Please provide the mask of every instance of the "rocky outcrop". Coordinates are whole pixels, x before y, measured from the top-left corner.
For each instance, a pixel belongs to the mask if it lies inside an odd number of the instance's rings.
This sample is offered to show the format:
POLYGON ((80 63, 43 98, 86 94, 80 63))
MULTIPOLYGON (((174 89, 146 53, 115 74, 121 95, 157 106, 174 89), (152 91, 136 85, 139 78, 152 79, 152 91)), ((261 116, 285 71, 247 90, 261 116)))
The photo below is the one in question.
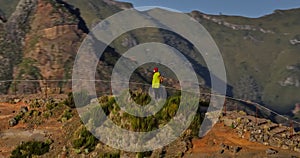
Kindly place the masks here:
MULTIPOLYGON (((25 43, 24 44, 25 35, 30 29, 29 25, 31 21, 30 17, 35 11, 37 0, 21 0, 18 4, 14 13, 10 17, 7 22, 3 24, 2 29, 0 28, 0 42, 0 80, 9 80, 13 79, 13 66, 18 64, 22 57, 22 49, 25 43)), ((0 89, 0 93, 7 93, 8 88, 10 83, 6 82, 1 85, 0 89)))
POLYGON ((300 40, 296 39, 291 39, 290 42, 292 45, 296 45, 300 44, 300 40))
POLYGON ((227 150, 234 154, 238 153, 241 149, 242 151, 242 147, 238 146, 230 146, 222 143, 221 146, 220 144, 221 150, 220 149, 219 153, 222 154, 227 150))
MULTIPOLYGON (((71 79, 71 69, 79 47, 81 42, 85 36, 85 32, 89 32, 81 21, 82 19, 76 18, 80 15, 73 8, 64 3, 57 3, 54 1, 38 0, 36 10, 32 17, 32 21, 30 24, 30 30, 26 35, 24 40, 23 55, 23 61, 14 69, 14 79, 25 80, 23 79, 34 80, 62 80, 67 78, 71 79)), ((68 83, 56 82, 50 82, 46 83, 41 81, 39 82, 19 82, 16 87, 18 93, 37 93, 42 91, 46 84, 48 88, 57 88, 61 91, 65 90, 59 88, 68 83)))
POLYGON ((282 81, 279 81, 279 84, 284 87, 289 86, 299 87, 300 85, 299 79, 296 77, 290 76, 286 78, 282 81))
POLYGON ((198 11, 193 11, 189 14, 196 19, 196 20, 201 21, 201 19, 205 19, 220 25, 222 25, 233 30, 243 30, 254 31, 258 31, 264 33, 274 33, 273 31, 264 29, 263 28, 249 25, 243 25, 233 24, 225 21, 219 18, 202 13, 198 11))
POLYGON ((239 137, 244 138, 242 139, 247 139, 252 142, 257 142, 269 146, 277 147, 288 150, 292 150, 298 152, 300 151, 300 136, 297 132, 295 135, 295 131, 289 127, 274 123, 269 120, 261 118, 257 118, 240 113, 231 111, 232 112, 227 112, 226 116, 221 117, 220 121, 224 122, 224 124, 233 128, 234 128, 239 137), (247 133, 251 133, 248 137, 247 133))
POLYGON ((41 33, 43 38, 46 38, 50 40, 55 40, 53 39, 59 38, 64 35, 70 33, 74 32, 73 31, 78 29, 78 26, 76 25, 58 25, 60 26, 56 26, 49 28, 47 28, 41 31, 43 32, 41 33))
POLYGON ((62 5, 63 7, 67 9, 69 13, 70 13, 74 16, 75 16, 78 21, 78 29, 82 30, 85 33, 89 33, 89 30, 84 20, 81 16, 80 10, 77 8, 76 8, 73 6, 67 3, 62 0, 56 0, 57 3, 62 5))
MULTIPOLYGON (((7 38, 12 41, 18 42, 20 42, 16 44, 23 43, 24 43, 24 37, 27 32, 29 29, 29 23, 31 22, 30 18, 31 16, 35 11, 37 4, 37 0, 20 0, 20 1, 17 6, 15 11, 8 20, 7 25, 6 23, 6 28, 8 32, 8 34, 7 38)), ((19 45, 22 46, 22 44, 19 45)))
POLYGON ((300 69, 299 69, 300 67, 298 63, 297 64, 289 65, 288 65, 285 67, 286 71, 289 75, 284 76, 284 78, 278 82, 281 85, 279 86, 286 87, 292 87, 299 88, 300 86, 300 80, 298 75, 296 74, 298 74, 300 69))

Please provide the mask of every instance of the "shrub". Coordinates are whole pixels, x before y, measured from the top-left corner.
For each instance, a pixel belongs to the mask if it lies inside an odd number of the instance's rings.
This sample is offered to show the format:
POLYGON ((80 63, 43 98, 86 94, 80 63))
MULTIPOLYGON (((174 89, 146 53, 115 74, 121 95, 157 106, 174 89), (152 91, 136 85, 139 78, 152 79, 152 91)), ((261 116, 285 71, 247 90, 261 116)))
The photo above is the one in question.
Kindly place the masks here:
POLYGON ((73 99, 73 95, 71 92, 68 94, 68 98, 64 100, 64 102, 63 103, 71 108, 75 108, 74 97, 73 99))
POLYGON ((157 118, 152 117, 140 118, 132 117, 130 121, 131 122, 131 126, 134 131, 145 132, 153 130, 154 128, 158 128, 158 123, 156 119, 157 118))
POLYGON ((136 154, 136 158, 139 158, 150 157, 152 153, 153 152, 150 151, 146 152, 140 152, 136 154))
POLYGON ((43 113, 43 117, 48 119, 51 115, 52 117, 52 112, 50 111, 46 111, 43 113))
POLYGON ((101 153, 99 156, 99 158, 120 158, 120 153, 101 153))
POLYGON ((102 104, 107 103, 109 99, 109 97, 107 96, 103 96, 99 98, 99 103, 102 104))
POLYGON ((33 110, 33 116, 36 117, 40 116, 41 114, 41 112, 36 110, 33 110))
POLYGON ((69 92, 68 97, 64 102, 64 104, 70 107, 70 108, 81 107, 85 106, 85 105, 89 104, 91 98, 90 97, 86 91, 82 91, 80 92, 70 93, 69 92), (76 106, 75 104, 76 102, 76 106))
POLYGON ((110 99, 109 97, 106 103, 102 103, 101 106, 103 110, 106 115, 110 115, 108 114, 113 110, 114 106, 113 106, 115 103, 116 102, 114 98, 112 96, 110 99))
POLYGON ((38 99, 36 99, 30 104, 30 108, 37 108, 41 107, 40 103, 39 103, 38 99))
POLYGON ((87 151, 93 151, 98 142, 97 138, 93 135, 84 127, 80 127, 79 131, 76 132, 75 137, 78 137, 72 141, 73 148, 78 149, 82 149, 80 148, 87 149, 89 150, 87 151), (79 136, 76 136, 77 135, 79 136))
POLYGON ((66 118, 68 121, 71 117, 72 118, 73 115, 71 110, 70 109, 66 109, 68 110, 65 110, 62 116, 62 118, 66 118))
POLYGON ((139 105, 146 105, 150 103, 151 99, 151 98, 147 93, 143 93, 135 92, 130 91, 130 94, 134 101, 139 105))
POLYGON ((46 143, 44 142, 35 141, 31 141, 20 145, 15 149, 13 150, 11 154, 11 158, 22 158, 32 157, 34 155, 42 155, 48 152, 49 152, 51 142, 46 143))
POLYGON ((15 115, 15 119, 18 123, 23 117, 24 115, 25 114, 22 113, 18 114, 16 117, 15 115))
POLYGON ((202 123, 203 119, 200 114, 201 113, 197 113, 194 118, 192 122, 189 127, 190 130, 191 128, 192 134, 191 132, 192 136, 197 137, 199 136, 199 133, 200 127, 202 123))
POLYGON ((53 101, 54 100, 50 100, 46 102, 46 108, 49 110, 51 110, 57 106, 58 104, 53 101))

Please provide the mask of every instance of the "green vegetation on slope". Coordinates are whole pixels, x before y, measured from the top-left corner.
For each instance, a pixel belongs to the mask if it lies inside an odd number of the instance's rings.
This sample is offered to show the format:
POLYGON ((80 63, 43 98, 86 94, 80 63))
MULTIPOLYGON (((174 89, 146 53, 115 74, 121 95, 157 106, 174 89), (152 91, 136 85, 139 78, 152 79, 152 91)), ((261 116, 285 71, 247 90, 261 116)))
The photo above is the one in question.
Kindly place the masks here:
POLYGON ((48 152, 49 152, 51 142, 44 142, 34 141, 31 141, 24 143, 20 145, 14 150, 12 152, 11 158, 24 158, 36 156, 42 155, 48 152))
MULTIPOLYGON (((81 115, 83 123, 85 123, 87 127, 92 129, 96 128, 102 124, 105 118, 101 115, 100 111, 102 107, 104 112, 114 123, 123 128, 134 131, 143 132, 151 131, 159 128, 167 124, 177 113, 180 101, 180 96, 175 95, 168 98, 162 109, 153 116, 145 117, 136 117, 127 113, 120 109, 120 108, 116 103, 114 98, 109 96, 104 96, 99 99, 100 107, 96 105, 89 105, 92 109, 81 115)), ((134 96, 133 100, 138 104, 142 106, 145 102, 149 103, 149 98, 148 94, 139 92, 131 92, 131 96, 134 96)), ((194 120, 189 128, 193 131, 194 136, 196 136, 198 132, 203 118, 202 119, 200 115, 200 111, 198 111, 196 115, 194 120)), ((200 106, 207 106, 208 104, 203 102, 199 102, 200 106)), ((185 106, 187 111, 190 106, 188 103, 185 106)), ((122 98, 127 100, 127 97, 122 98)))

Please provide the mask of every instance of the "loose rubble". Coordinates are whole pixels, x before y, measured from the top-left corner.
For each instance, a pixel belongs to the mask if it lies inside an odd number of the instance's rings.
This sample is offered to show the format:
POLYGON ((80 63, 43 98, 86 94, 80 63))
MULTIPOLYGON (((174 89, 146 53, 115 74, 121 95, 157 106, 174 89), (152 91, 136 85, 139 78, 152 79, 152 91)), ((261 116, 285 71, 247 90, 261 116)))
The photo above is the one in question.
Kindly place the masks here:
MULTIPOLYGON (((253 116, 249 116, 240 112, 235 112, 231 111, 226 114, 219 119, 227 126, 234 128, 239 137, 242 138, 247 139, 252 142, 257 142, 263 144, 267 146, 271 146, 276 147, 287 150, 292 150, 300 153, 300 134, 295 132, 294 130, 289 127, 284 126, 280 124, 276 124, 266 119, 260 118, 256 118, 253 116), (250 132, 250 136, 246 138, 246 132, 250 132)), ((274 151, 272 152, 268 150, 266 153, 274 153, 274 151)))

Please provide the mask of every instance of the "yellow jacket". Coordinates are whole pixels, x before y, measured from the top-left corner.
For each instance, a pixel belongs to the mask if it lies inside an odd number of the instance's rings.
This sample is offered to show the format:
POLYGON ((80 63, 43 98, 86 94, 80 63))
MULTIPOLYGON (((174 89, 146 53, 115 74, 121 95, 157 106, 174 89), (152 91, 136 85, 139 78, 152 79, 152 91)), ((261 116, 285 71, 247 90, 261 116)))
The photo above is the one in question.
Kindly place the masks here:
POLYGON ((152 88, 159 88, 160 86, 160 79, 161 81, 160 77, 160 73, 159 72, 155 72, 153 75, 152 82, 152 88))

